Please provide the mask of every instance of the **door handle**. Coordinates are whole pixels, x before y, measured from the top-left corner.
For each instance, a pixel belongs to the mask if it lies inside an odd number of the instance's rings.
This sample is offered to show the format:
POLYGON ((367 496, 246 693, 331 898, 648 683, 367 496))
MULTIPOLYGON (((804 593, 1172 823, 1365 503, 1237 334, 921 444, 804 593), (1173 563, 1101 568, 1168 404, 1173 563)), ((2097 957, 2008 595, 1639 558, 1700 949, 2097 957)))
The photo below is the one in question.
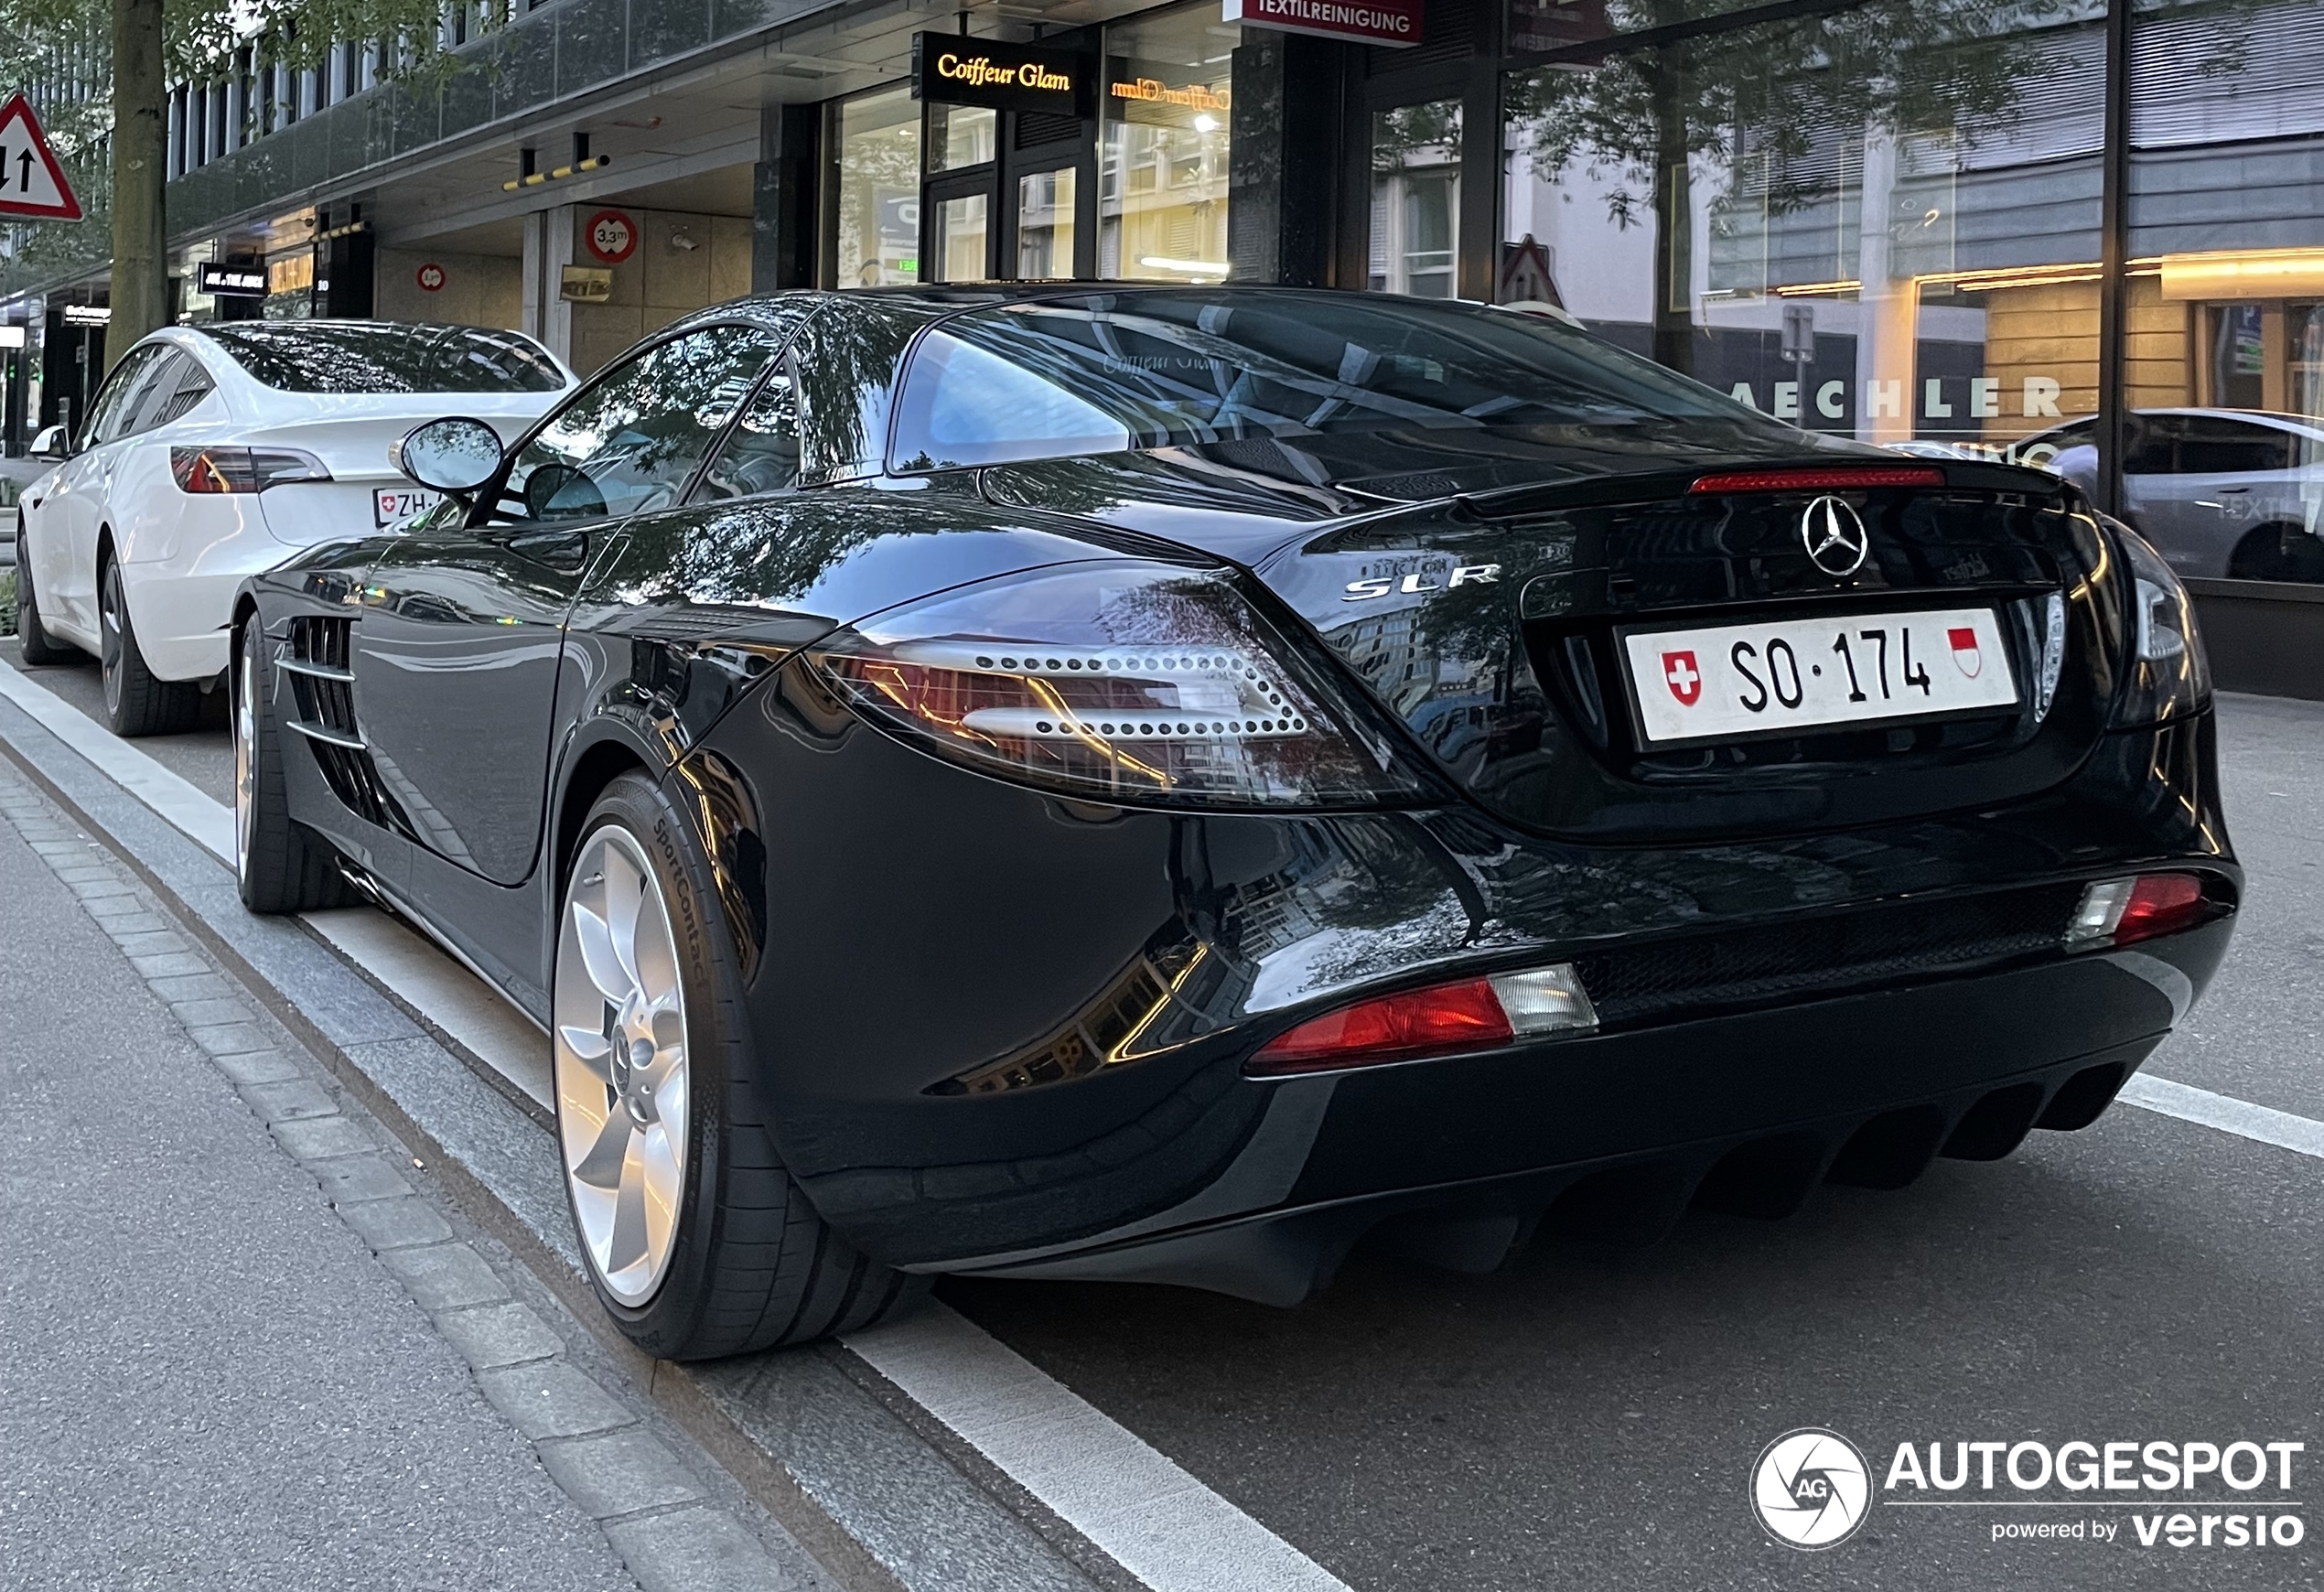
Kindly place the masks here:
POLYGON ((2248 494, 2251 489, 2249 487, 2231 487, 2219 489, 2222 495, 2240 495, 2248 494))

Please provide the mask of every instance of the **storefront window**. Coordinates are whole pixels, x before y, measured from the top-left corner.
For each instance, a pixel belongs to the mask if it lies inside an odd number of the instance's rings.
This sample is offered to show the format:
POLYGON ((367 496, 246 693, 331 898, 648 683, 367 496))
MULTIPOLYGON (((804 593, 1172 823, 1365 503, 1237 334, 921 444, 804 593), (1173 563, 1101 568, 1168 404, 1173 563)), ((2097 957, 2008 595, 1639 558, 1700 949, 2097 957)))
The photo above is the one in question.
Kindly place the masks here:
POLYGON ((1108 27, 1100 166, 1098 268, 1102 277, 1215 283, 1228 275, 1227 233, 1232 58, 1241 29, 1220 21, 1217 5, 1208 3, 1108 27))
POLYGON ((990 163, 996 157, 997 113, 991 108, 935 103, 929 106, 929 159, 931 171, 943 172, 990 163))
POLYGON ((937 204, 936 221, 937 270, 931 279, 946 284, 974 283, 986 280, 989 210, 987 195, 979 193, 941 199, 937 204))
POLYGON ((1458 100, 1444 100, 1376 112, 1371 121, 1370 168, 1372 175, 1368 283, 1371 289, 1428 297, 1453 297, 1457 274, 1462 107, 1458 100))
POLYGON ((1018 182, 1017 245, 1017 277, 1021 280, 1063 279, 1073 275, 1074 239, 1075 169, 1069 167, 1025 176, 1018 182))
POLYGON ((2316 62, 2324 53, 2324 15, 2313 7, 2209 0, 2138 0, 2134 15, 2128 219, 2132 291, 2123 491, 2125 512, 2183 575, 2324 582, 2324 543, 2318 535, 2324 500, 2324 100, 2316 93, 2316 62))
MULTIPOLYGON (((1607 54, 1598 64, 1514 76, 1508 84, 1507 177, 1498 297, 1541 300, 1569 311, 1603 335, 1799 426, 1926 453, 2056 459, 2062 447, 2049 431, 2096 407, 2103 81, 2103 12, 2095 0, 2006 16, 1982 0, 1933 0, 1893 12, 1849 12, 1745 27, 1664 48, 1607 54)), ((1615 19, 1625 27, 1669 19, 1660 12, 1615 19)))
POLYGON ((831 175, 837 190, 833 279, 842 287, 906 285, 919 280, 920 108, 903 86, 839 102, 835 110, 831 175))

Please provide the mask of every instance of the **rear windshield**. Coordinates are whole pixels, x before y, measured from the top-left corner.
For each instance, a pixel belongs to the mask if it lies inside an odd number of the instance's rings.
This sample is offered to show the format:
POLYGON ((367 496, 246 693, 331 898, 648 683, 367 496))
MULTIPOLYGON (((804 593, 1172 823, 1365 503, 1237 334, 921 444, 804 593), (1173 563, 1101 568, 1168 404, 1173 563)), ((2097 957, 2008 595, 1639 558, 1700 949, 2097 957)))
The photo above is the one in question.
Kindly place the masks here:
POLYGON ((328 394, 532 393, 558 392, 565 384, 564 375, 541 346, 516 332, 476 328, 307 321, 211 325, 201 328, 256 380, 283 392, 328 394))
POLYGON ((961 467, 1258 437, 1285 439, 1324 433, 1547 426, 1660 429, 1671 423, 1716 423, 1789 432, 1726 396, 1555 320, 1456 304, 1336 293, 1159 291, 1127 293, 974 310, 945 320, 919 344, 900 394, 893 457, 898 469, 961 467))

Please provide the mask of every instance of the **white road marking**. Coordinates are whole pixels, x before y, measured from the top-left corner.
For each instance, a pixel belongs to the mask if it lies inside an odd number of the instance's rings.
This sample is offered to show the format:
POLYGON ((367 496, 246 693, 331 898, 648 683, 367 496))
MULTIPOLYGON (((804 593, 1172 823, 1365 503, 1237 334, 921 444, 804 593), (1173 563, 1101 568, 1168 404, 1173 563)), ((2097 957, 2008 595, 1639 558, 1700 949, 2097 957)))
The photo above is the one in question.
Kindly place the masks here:
MULTIPOLYGON (((847 1337, 845 1345, 1061 1518, 1157 1592, 1350 1592, 1345 1584, 1139 1438, 956 1312, 936 1306, 906 1320, 847 1337)), ((232 857, 231 810, 13 669, 0 664, 0 692, 158 814, 223 858, 232 857)), ((494 991, 447 958, 425 978, 411 978, 369 933, 313 920, 337 948, 489 1061, 493 1056, 464 1037, 514 1019, 494 991), (471 1003, 495 1006, 490 1025, 471 1003)), ((2143 1073, 2126 1082, 2118 1098, 2141 1108, 2306 1155, 2324 1157, 2324 1124, 2143 1073)), ((537 1088, 535 1069, 496 1064, 529 1092, 537 1088)))
POLYGON ((2138 1072, 2124 1085, 2117 1098, 2146 1110, 2308 1156, 2324 1158, 2324 1123, 2146 1074, 2138 1072))
POLYGON ((957 1313, 939 1305, 895 1323, 847 1337, 845 1345, 1155 1592, 1348 1592, 1346 1585, 1145 1442, 957 1313))

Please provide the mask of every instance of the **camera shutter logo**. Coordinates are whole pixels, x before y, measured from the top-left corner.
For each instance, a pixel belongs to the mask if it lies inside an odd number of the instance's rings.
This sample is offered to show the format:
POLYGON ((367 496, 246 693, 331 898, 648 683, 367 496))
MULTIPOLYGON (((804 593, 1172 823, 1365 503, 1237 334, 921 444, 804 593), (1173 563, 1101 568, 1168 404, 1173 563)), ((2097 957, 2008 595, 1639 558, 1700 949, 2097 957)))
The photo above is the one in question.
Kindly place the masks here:
POLYGON ((1859 1530, 1870 1507, 1869 1468, 1860 1450, 1845 1437, 1823 1428, 1802 1428, 1784 1434, 1766 1447, 1754 1467, 1751 1479, 1752 1505, 1761 1524, 1774 1539, 1794 1548, 1813 1551, 1834 1547, 1859 1530))
POLYGON ((1798 526, 1802 544, 1810 558, 1822 571, 1837 578, 1853 575, 1863 566, 1868 554, 1868 536, 1862 521, 1851 506, 1839 497, 1827 494, 1813 500, 1803 511, 1798 526))

